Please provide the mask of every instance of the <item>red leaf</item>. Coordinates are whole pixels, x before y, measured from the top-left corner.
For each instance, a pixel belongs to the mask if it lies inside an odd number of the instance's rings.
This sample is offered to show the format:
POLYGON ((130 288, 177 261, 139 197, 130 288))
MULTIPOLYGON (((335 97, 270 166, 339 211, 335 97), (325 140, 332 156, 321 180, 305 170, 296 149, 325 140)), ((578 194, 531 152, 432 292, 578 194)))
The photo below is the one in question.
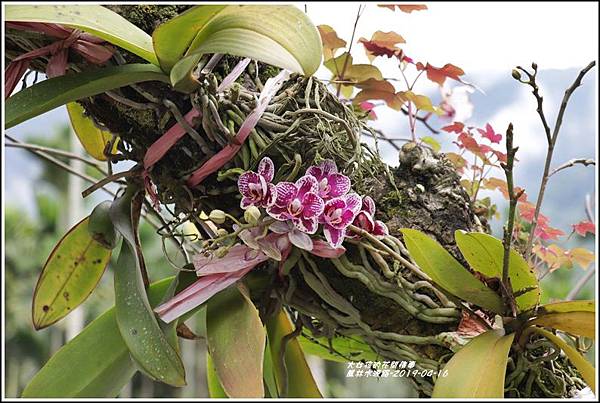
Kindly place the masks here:
POLYGON ((369 112, 369 117, 374 120, 378 118, 374 110, 373 110, 375 106, 373 103, 366 101, 362 101, 364 102, 360 102, 359 107, 363 110, 367 112, 369 112))
POLYGON ((560 236, 566 235, 562 230, 554 228, 548 226, 544 226, 537 224, 535 231, 535 236, 536 236, 545 241, 550 240, 556 240, 560 236))
POLYGON ((590 221, 585 220, 573 225, 572 224, 573 230, 573 231, 580 235, 580 236, 585 237, 588 233, 595 234, 595 224, 590 221))
POLYGON ((480 146, 477 142, 473 137, 466 133, 461 133, 458 137, 459 144, 463 147, 470 151, 474 153, 480 153, 480 146))
POLYGON ((462 132, 464 128, 464 124, 460 122, 455 122, 452 124, 444 127, 443 126, 441 130, 443 130, 447 132, 453 132, 457 134, 463 133, 462 132))
POLYGON ((390 82, 383 80, 379 80, 372 78, 356 84, 356 87, 361 89, 362 91, 357 94, 353 100, 354 104, 359 104, 364 101, 375 100, 383 100, 391 108, 395 110, 400 110, 405 100, 395 92, 395 88, 390 82))
POLYGON ((379 4, 378 7, 387 8, 393 11, 395 11, 396 7, 401 11, 406 13, 410 13, 414 11, 426 10, 428 9, 426 5, 420 4, 379 4))
POLYGON ((362 43, 370 60, 371 60, 378 56, 397 57, 400 59, 404 58, 402 50, 396 46, 399 43, 405 43, 404 37, 392 31, 388 32, 376 31, 372 36, 370 40, 361 37, 358 42, 362 43))
POLYGON ((459 76, 464 75, 464 71, 460 68, 456 66, 449 63, 445 65, 441 68, 434 67, 428 63, 424 66, 421 62, 418 62, 416 66, 419 71, 426 70, 427 78, 432 81, 438 83, 441 87, 447 78, 453 79, 462 82, 459 76))
POLYGON ((487 122, 485 129, 486 130, 481 129, 477 129, 482 136, 488 139, 493 143, 499 143, 502 139, 502 135, 500 134, 496 134, 494 130, 491 125, 487 122))

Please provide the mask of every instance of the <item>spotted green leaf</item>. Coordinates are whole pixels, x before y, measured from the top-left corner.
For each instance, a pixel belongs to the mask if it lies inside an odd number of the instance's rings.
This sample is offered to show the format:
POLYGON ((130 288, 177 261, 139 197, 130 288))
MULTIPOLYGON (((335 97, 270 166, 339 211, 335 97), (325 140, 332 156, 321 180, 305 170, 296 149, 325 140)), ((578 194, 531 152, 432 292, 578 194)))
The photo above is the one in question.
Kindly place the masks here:
POLYGON ((110 259, 111 251, 105 248, 91 237, 87 229, 88 223, 87 216, 66 233, 52 251, 42 270, 35 288, 32 307, 33 323, 36 329, 42 329, 60 320, 86 300, 95 288, 103 273, 110 259))
POLYGON ((177 349, 171 343, 174 339, 174 335, 167 335, 160 326, 149 302, 141 272, 145 266, 137 232, 142 201, 144 197, 143 191, 131 183, 124 195, 115 200, 111 207, 110 214, 116 229, 124 237, 114 275, 115 301, 117 323, 122 337, 130 352, 133 359, 144 373, 153 379, 174 386, 185 386, 185 370, 177 349))
POLYGON ((515 334, 505 335, 498 330, 490 330, 475 337, 457 352, 444 367, 437 378, 432 395, 433 398, 503 398, 506 368, 510 349, 515 334))
MULTIPOLYGON (((129 351, 120 334, 115 315, 115 308, 113 307, 86 326, 78 335, 58 350, 33 377, 23 390, 22 397, 29 398, 112 398, 117 396, 121 390, 130 380, 136 371, 136 367, 130 357, 129 351)), ((150 285, 148 292, 150 303, 154 306, 161 299, 171 281, 171 277, 150 285)))
POLYGON ((476 278, 436 241, 425 234, 417 230, 405 228, 401 230, 405 242, 411 256, 422 270, 440 287, 459 298, 497 313, 502 313, 504 309, 501 297, 476 278))
MULTIPOLYGON (((490 235, 482 233, 468 233, 460 230, 455 232, 455 236, 456 242, 462 254, 473 270, 481 273, 488 277, 502 278, 504 249, 502 241, 490 235)), ((513 292, 516 296, 516 304, 520 311, 524 311, 533 308, 539 303, 540 293, 539 285, 535 274, 533 270, 519 253, 511 248, 509 264, 509 276, 513 292)))
POLYGON ((7 5, 5 9, 5 21, 53 23, 64 25, 90 33, 141 57, 151 63, 159 65, 153 49, 151 36, 118 14, 101 5, 89 4, 47 5, 37 4, 35 5, 7 5))

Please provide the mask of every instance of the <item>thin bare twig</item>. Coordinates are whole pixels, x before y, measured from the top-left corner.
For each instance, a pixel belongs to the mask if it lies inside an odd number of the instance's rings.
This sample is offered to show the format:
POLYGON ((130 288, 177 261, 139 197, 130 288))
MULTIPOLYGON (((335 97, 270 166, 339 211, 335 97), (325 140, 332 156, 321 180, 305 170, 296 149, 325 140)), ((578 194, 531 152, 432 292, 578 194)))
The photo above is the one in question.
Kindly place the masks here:
POLYGON ((560 129, 569 99, 573 93, 581 84, 582 80, 586 73, 594 67, 596 63, 593 61, 581 70, 571 86, 565 90, 565 91, 552 133, 550 131, 542 106, 543 99, 539 93, 539 89, 536 82, 537 66, 535 63, 532 64, 533 74, 518 65, 517 68, 525 73, 528 77, 528 81, 522 80, 520 74, 513 72, 513 76, 520 82, 529 85, 533 88, 533 92, 538 104, 538 113, 543 124, 548 144, 544 170, 537 198, 535 211, 528 239, 525 250, 525 256, 528 261, 531 255, 534 238, 542 203, 550 174, 550 167, 552 160, 554 150, 560 129))
MULTIPOLYGON (((349 47, 347 52, 350 56, 353 45, 358 22, 363 12, 365 7, 363 5, 359 5, 359 6, 354 24, 350 42, 349 47)), ((349 58, 350 57, 346 57, 340 74, 337 74, 340 79, 344 80, 344 75, 348 66, 349 58)), ((336 91, 336 96, 339 97, 341 90, 342 85, 338 83, 336 91)), ((335 65, 336 71, 337 73, 337 65, 335 65)), ((335 58, 334 61, 335 63, 335 58)))
POLYGON ((595 165, 595 161, 591 159, 579 158, 577 159, 573 159, 563 164, 556 168, 551 172, 549 173, 548 177, 550 177, 558 172, 567 168, 575 166, 576 164, 580 164, 586 166, 591 165, 595 165))
POLYGON ((73 153, 63 150, 22 142, 18 140, 7 134, 3 136, 12 143, 5 143, 6 147, 22 148, 23 149, 35 150, 72 159, 79 160, 92 167, 98 170, 101 174, 106 175, 106 173, 99 164, 94 161, 73 153))

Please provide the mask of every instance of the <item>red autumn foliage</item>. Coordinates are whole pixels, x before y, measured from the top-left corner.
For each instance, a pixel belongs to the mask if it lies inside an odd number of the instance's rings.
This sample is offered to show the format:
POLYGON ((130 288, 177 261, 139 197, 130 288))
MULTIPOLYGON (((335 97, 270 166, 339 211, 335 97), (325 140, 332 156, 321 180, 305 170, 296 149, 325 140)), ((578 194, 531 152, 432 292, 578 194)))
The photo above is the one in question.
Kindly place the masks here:
POLYGON ((585 237, 588 233, 595 234, 595 225, 593 222, 585 220, 578 223, 572 225, 573 229, 573 231, 580 235, 580 236, 585 237))
POLYGON ((489 123, 487 123, 485 129, 477 129, 480 134, 485 138, 489 140, 493 143, 498 143, 502 140, 502 136, 501 134, 497 134, 489 123))
POLYGON ((443 66, 444 67, 438 68, 433 66, 428 63, 424 65, 419 61, 416 66, 419 71, 425 70, 427 74, 427 78, 432 81, 438 83, 441 87, 447 78, 453 79, 457 81, 461 82, 460 76, 464 75, 464 71, 460 68, 452 64, 448 63, 443 66))

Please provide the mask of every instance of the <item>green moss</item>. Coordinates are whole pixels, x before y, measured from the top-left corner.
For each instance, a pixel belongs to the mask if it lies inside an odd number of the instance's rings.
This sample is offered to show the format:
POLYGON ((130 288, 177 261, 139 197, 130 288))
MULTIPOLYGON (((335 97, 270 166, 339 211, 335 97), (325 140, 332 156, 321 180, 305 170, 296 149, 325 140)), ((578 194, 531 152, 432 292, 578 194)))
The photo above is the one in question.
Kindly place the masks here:
POLYGON ((386 219, 390 219, 393 217, 404 217, 408 214, 410 214, 410 210, 403 206, 402 201, 406 199, 406 195, 400 187, 398 190, 399 191, 393 190, 384 195, 379 201, 379 211, 385 212, 386 219))
POLYGON ((106 7, 116 12, 132 23, 150 35, 158 25, 175 17, 190 7, 191 6, 181 6, 175 5, 171 6, 161 5, 112 5, 106 7))

